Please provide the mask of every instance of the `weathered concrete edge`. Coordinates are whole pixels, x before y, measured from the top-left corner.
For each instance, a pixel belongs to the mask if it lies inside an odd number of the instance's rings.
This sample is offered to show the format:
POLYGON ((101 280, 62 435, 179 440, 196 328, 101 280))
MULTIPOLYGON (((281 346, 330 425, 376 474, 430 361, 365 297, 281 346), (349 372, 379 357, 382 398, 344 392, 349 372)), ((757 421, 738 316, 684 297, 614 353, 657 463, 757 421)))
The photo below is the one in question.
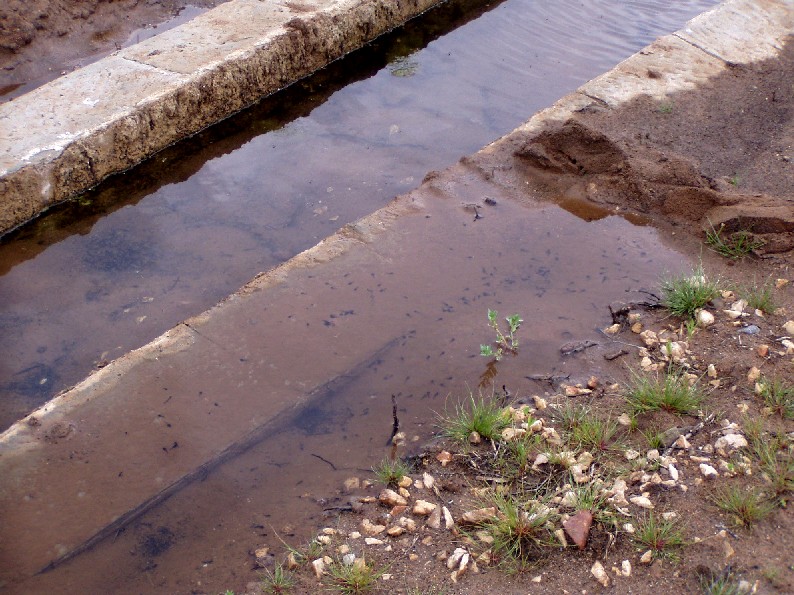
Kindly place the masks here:
MULTIPOLYGON (((292 270, 318 266, 345 253, 355 244, 378 241, 376 236, 389 230, 389 223, 407 212, 414 212, 422 206, 397 198, 385 207, 352 223, 281 265, 258 275, 239 290, 206 311, 171 329, 150 343, 115 360, 103 369, 94 372, 75 386, 63 392, 0 434, 0 448, 5 456, 34 448, 37 442, 27 439, 30 432, 28 420, 32 417, 42 420, 56 413, 62 415, 70 408, 92 398, 98 386, 108 383, 122 383, 126 372, 138 363, 188 349, 195 338, 193 329, 201 326, 228 303, 243 300, 245 296, 282 283, 292 270)), ((518 128, 481 149, 479 153, 488 155, 504 143, 514 143, 517 136, 529 138, 553 122, 563 122, 595 101, 613 107, 641 95, 664 97, 673 92, 692 88, 696 82, 717 73, 718 69, 729 68, 728 62, 681 40, 678 32, 658 39, 647 47, 548 107, 538 112, 518 128), (679 75, 669 80, 662 78, 641 78, 635 73, 658 67, 659 55, 670 66, 679 67, 679 75), (702 60, 712 60, 711 73, 703 73, 703 64, 682 60, 681 54, 669 48, 680 52, 686 49, 702 54, 702 60)), ((766 2, 774 10, 758 12, 755 0, 730 0, 690 21, 710 25, 702 35, 702 43, 707 44, 730 24, 725 17, 737 19, 733 24, 744 27, 751 26, 742 7, 753 6, 749 13, 753 22, 760 20, 763 26, 752 29, 765 31, 764 37, 770 41, 767 51, 751 53, 747 63, 773 55, 783 39, 792 32, 794 0, 781 0, 766 2), (781 12, 780 6, 789 8, 781 12)), ((735 44, 748 42, 734 39, 735 44)))
POLYGON ((94 186, 107 177, 130 168, 168 146, 232 115, 268 95, 310 74, 436 5, 443 0, 356 0, 336 5, 330 9, 300 14, 300 26, 262 32, 263 43, 252 51, 234 53, 225 60, 185 77, 178 77, 172 87, 137 104, 131 109, 92 129, 81 132, 63 148, 44 152, 37 158, 12 168, 0 177, 0 235, 32 219, 48 208, 94 186))

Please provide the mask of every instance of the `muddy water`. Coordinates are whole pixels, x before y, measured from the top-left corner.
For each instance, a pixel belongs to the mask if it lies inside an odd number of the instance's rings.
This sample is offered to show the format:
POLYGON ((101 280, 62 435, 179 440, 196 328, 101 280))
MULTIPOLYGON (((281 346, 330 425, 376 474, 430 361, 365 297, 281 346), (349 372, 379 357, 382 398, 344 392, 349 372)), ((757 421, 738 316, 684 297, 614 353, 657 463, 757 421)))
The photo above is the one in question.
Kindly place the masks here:
MULTIPOLYGON (((140 345, 184 317, 199 312, 252 277, 417 184, 427 170, 441 168, 515 126, 528 115, 700 10, 707 3, 644 3, 590 2, 561 6, 511 0, 435 40, 439 25, 399 32, 373 50, 381 70, 361 53, 303 84, 304 100, 288 94, 155 159, 11 238, 0 253, 2 314, 0 380, 3 384, 4 419, 7 423, 84 375, 91 365, 140 345), (335 91, 328 82, 345 70, 362 79, 335 91)), ((476 347, 489 338, 483 317, 488 306, 526 318, 521 353, 501 366, 499 379, 515 394, 529 394, 545 388, 525 378, 533 374, 566 374, 577 366, 559 356, 559 344, 572 339, 603 339, 593 330, 607 321, 605 304, 653 284, 661 271, 683 267, 681 256, 665 251, 652 230, 603 213, 583 213, 578 206, 519 206, 515 199, 471 180, 429 203, 430 227, 407 221, 399 261, 371 263, 348 282, 367 293, 318 293, 317 302, 329 307, 329 328, 345 325, 344 311, 381 316, 360 332, 381 333, 389 351, 377 360, 363 362, 356 376, 254 449, 182 491, 97 548, 25 585, 21 592, 184 592, 238 588, 253 577, 248 549, 263 544, 278 545, 276 533, 293 542, 309 537, 299 519, 321 515, 322 505, 314 501, 347 476, 361 473, 381 459, 391 426, 391 394, 396 394, 405 431, 421 440, 432 434, 433 410, 443 409, 446 398, 474 386, 485 368, 476 347), (482 208, 483 220, 461 204, 482 202, 484 194, 498 199, 495 209, 482 208), (445 257, 442 263, 414 251, 413 245, 445 257)), ((467 21, 452 4, 441 21, 467 21)), ((599 362, 600 353, 593 349, 581 356, 599 362)))
MULTIPOLYGON (((195 482, 89 552, 21 585, 29 592, 219 592, 231 586, 239 591, 254 575, 249 549, 266 545, 281 551, 280 538, 297 545, 310 538, 305 519, 323 523, 323 509, 346 504, 347 498, 335 491, 348 476, 370 477, 368 470, 388 453, 386 445, 392 429, 392 394, 396 399, 401 428, 412 439, 406 452, 415 451, 436 429, 434 411, 442 412, 478 383, 488 361, 478 355, 479 344, 491 340, 484 316, 488 307, 524 316, 519 354, 501 361, 493 382, 524 398, 550 388, 532 376, 568 376, 577 383, 584 359, 598 372, 605 352, 615 346, 595 329, 609 320, 606 305, 616 299, 642 298, 641 290, 653 287, 661 270, 676 270, 683 265, 681 256, 663 247, 652 228, 641 227, 607 213, 589 213, 587 222, 554 205, 534 201, 531 194, 516 195, 483 180, 478 174, 458 165, 454 182, 443 177, 407 198, 420 206, 415 212, 405 212, 374 244, 345 254, 318 268, 292 271, 284 286, 260 299, 269 306, 263 318, 238 327, 239 343, 234 349, 256 361, 254 346, 264 337, 273 337, 288 318, 306 329, 304 354, 285 373, 285 378, 300 377, 300 368, 324 356, 311 348, 321 335, 335 335, 339 353, 360 342, 382 344, 376 354, 351 363, 351 372, 289 419, 282 419, 261 443, 195 482), (580 354, 561 360, 559 346, 569 340, 597 341, 598 345, 580 354), (469 204, 478 204, 478 219, 469 204), (483 204, 486 196, 496 205, 483 204)), ((202 431, 212 432, 212 418, 207 419, 202 431)), ((191 442, 182 435, 178 440, 183 447, 191 442)))
POLYGON ((282 262, 342 226, 416 185, 428 170, 443 167, 515 127, 529 115, 713 3, 703 0, 676 3, 599 1, 555 3, 510 0, 483 13, 479 2, 451 3, 280 96, 156 158, 9 237, 0 245, 0 320, 3 330, 0 342, 0 421, 3 428, 87 374, 92 367, 141 345, 188 316, 204 310, 258 273, 282 262), (438 37, 455 24, 459 28, 438 37))

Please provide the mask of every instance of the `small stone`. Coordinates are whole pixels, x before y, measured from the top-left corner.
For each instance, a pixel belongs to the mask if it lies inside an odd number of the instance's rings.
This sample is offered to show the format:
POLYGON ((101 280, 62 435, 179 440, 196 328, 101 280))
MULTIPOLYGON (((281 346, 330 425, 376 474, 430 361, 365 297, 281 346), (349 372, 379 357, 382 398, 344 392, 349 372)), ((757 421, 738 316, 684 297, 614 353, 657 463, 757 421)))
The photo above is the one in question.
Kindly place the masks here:
POLYGON ((632 332, 636 334, 640 334, 643 330, 643 326, 641 322, 635 322, 630 327, 632 332))
POLYGON ((356 555, 352 553, 346 553, 342 558, 343 565, 348 566, 352 566, 356 560, 356 555))
POLYGON ((331 542, 331 537, 327 535, 321 535, 317 536, 316 541, 324 545, 329 545, 331 542))
POLYGON ((654 507, 653 503, 649 499, 648 497, 644 496, 633 496, 629 498, 629 501, 639 507, 647 509, 653 509, 654 507))
POLYGON ((447 464, 452 461, 452 454, 447 451, 441 451, 435 458, 441 463, 442 467, 446 467, 447 464))
POLYGON ((578 396, 591 394, 593 390, 582 387, 578 385, 573 385, 561 384, 561 388, 563 389, 564 393, 567 397, 574 397, 578 396))
POLYGON ((679 472, 676 467, 672 464, 668 465, 668 471, 672 480, 676 481, 680 480, 679 479, 679 472))
POLYGON ((527 431, 531 433, 537 433, 543 431, 543 421, 540 419, 535 420, 528 426, 527 431))
POLYGON ((409 532, 414 532, 416 529, 416 523, 413 519, 405 517, 400 517, 398 520, 398 524, 403 527, 409 532))
POLYGON ((653 347, 659 344, 659 340, 657 335, 653 330, 648 329, 640 333, 640 337, 645 345, 648 347, 653 347))
POLYGON ((792 336, 794 336, 794 320, 788 320, 787 322, 783 324, 783 328, 787 335, 792 336))
POLYGON ((495 507, 487 507, 485 508, 477 509, 465 512, 462 516, 461 522, 467 524, 480 524, 486 521, 496 518, 497 512, 495 507))
POLYGON ((629 353, 624 349, 619 347, 611 350, 604 354, 603 358, 608 361, 612 361, 624 355, 626 355, 629 353))
POLYGON ((312 561, 312 567, 317 578, 320 579, 325 572, 325 562, 323 558, 319 558, 312 561))
POLYGON ((643 564, 650 564, 653 560, 653 551, 649 549, 645 553, 644 552, 640 558, 640 562, 643 564))
POLYGON ((688 449, 692 446, 685 435, 680 435, 673 444, 674 447, 680 449, 688 449))
POLYGON ((381 491, 377 499, 384 505, 389 506, 406 505, 408 500, 393 490, 389 489, 385 489, 381 491))
POLYGON ((624 412, 617 418, 617 422, 622 426, 627 427, 631 426, 633 423, 631 416, 624 412))
POLYGON ((422 483, 425 489, 431 489, 434 487, 435 481, 434 477, 425 471, 423 474, 422 483))
POLYGON ((718 478, 719 474, 715 468, 710 465, 705 463, 700 463, 699 467, 701 474, 707 479, 713 479, 718 478))
POLYGON ((441 523, 441 509, 438 507, 434 507, 428 518, 426 522, 427 526, 431 528, 436 530, 440 529, 441 523))
POLYGON ((421 516, 425 516, 429 515, 437 508, 436 504, 423 500, 417 500, 414 505, 412 511, 415 514, 421 516))
POLYGON ((753 383, 760 378, 761 373, 759 368, 754 366, 750 368, 750 369, 747 375, 747 380, 752 383, 753 383))
POLYGON ((446 561, 447 568, 450 569, 454 568, 460 565, 460 563, 467 554, 466 550, 462 548, 456 548, 446 561))
POLYGON ((445 505, 442 509, 442 513, 444 518, 445 528, 450 530, 454 527, 455 523, 451 513, 445 505))
POLYGON ((363 532, 367 535, 376 535, 385 531, 386 529, 385 525, 375 524, 370 521, 370 520, 365 518, 361 524, 363 532))
POLYGON ((555 538, 556 537, 563 548, 566 548, 568 545, 567 541, 565 537, 565 533, 563 529, 558 529, 554 531, 555 538))
POLYGON ((610 583, 610 579, 603 566, 600 561, 596 561, 591 568, 591 573, 597 581, 605 587, 608 587, 610 583))
POLYGON ((503 441, 508 442, 519 439, 525 436, 528 431, 522 428, 506 428, 502 431, 501 436, 503 441))
POLYGON ((785 354, 786 355, 790 355, 794 354, 794 342, 791 342, 793 341, 786 339, 782 339, 781 342, 782 346, 786 349, 785 354))
POLYGON ((761 357, 767 357, 769 353, 769 345, 766 344, 762 344, 757 347, 757 354, 761 357))
POLYGON ((411 496, 409 491, 403 487, 399 487, 398 490, 399 495, 407 500, 408 498, 409 500, 411 496))
POLYGON ((741 334, 754 335, 760 333, 760 328, 756 325, 749 325, 739 329, 738 332, 741 334))
POLYGON ((723 549, 724 555, 726 560, 730 558, 735 554, 735 550, 727 540, 726 540, 724 541, 723 542, 723 549))
POLYGON ((632 568, 631 564, 629 560, 623 560, 621 566, 621 574, 625 577, 630 577, 632 572, 632 568))
POLYGON ((637 451, 632 449, 627 449, 624 453, 625 458, 630 461, 633 460, 637 459, 640 455, 641 454, 637 451))
POLYGON ((539 396, 536 395, 532 397, 536 409, 541 410, 545 410, 547 407, 547 401, 543 398, 539 396))
POLYGON ((542 581, 542 577, 543 576, 539 575, 534 577, 531 579, 531 582, 535 583, 539 583, 542 581))
POLYGON ((533 464, 533 470, 538 470, 540 466, 548 463, 549 459, 548 455, 544 453, 541 453, 537 455, 533 464))
POLYGON ((744 436, 740 434, 728 434, 718 438, 715 443, 714 446, 717 451, 731 452, 748 446, 748 442, 744 436))
POLYGON ((345 492, 349 492, 357 490, 361 487, 360 479, 357 477, 352 477, 345 480, 343 485, 345 492))
POLYGON ((379 539, 371 537, 368 537, 364 540, 367 545, 383 545, 384 543, 385 542, 380 539, 379 539))
POLYGON ((775 285, 776 289, 780 289, 786 285, 790 282, 788 279, 783 278, 779 278, 775 280, 775 285))
POLYGON ((480 434, 476 431, 472 431, 468 436, 468 440, 470 444, 475 445, 479 444, 482 442, 482 438, 480 434))
POLYGON ((344 555, 350 552, 350 546, 347 544, 340 544, 342 545, 338 546, 337 550, 339 554, 344 555))
POLYGON ((613 335, 619 333, 621 328, 621 325, 616 323, 604 329, 603 328, 603 332, 609 335, 613 335))
POLYGON ((588 379, 587 386, 590 389, 596 389, 599 384, 599 378, 593 375, 588 379))
POLYGON ((411 478, 407 475, 402 477, 398 483, 398 486, 402 488, 407 488, 411 486, 413 482, 411 478))
POLYGON ((697 325, 702 328, 705 328, 711 325, 715 322, 715 318, 712 313, 702 309, 697 311, 696 318, 697 325))
POLYGON ((565 531, 578 547, 581 551, 585 548, 589 534, 590 528, 592 524, 593 516, 591 512, 587 510, 581 510, 562 523, 565 531))
POLYGON ((393 526, 389 528, 388 528, 386 532, 389 536, 393 537, 397 537, 405 533, 406 531, 407 530, 403 527, 399 526, 393 526))

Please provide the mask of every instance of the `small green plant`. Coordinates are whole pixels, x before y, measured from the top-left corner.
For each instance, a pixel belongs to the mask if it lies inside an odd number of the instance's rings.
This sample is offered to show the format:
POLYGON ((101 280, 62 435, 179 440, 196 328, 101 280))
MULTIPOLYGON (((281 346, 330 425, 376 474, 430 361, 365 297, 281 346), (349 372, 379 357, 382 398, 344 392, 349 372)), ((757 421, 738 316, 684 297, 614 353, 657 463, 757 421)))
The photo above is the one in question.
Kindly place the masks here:
POLYGON ((500 466, 505 473, 523 476, 531 466, 542 439, 540 434, 527 434, 518 439, 507 442, 506 447, 506 456, 501 458, 499 462, 500 466))
POLYGON ((738 187, 740 180, 739 174, 735 174, 728 179, 729 183, 735 187, 738 187))
POLYGON ((278 595, 288 592, 294 585, 294 580, 290 573, 279 563, 275 566, 273 570, 265 570, 266 574, 263 578, 263 588, 266 592, 278 595))
POLYGON ((715 252, 727 258, 735 259, 739 259, 748 255, 763 246, 763 242, 756 239, 750 232, 744 231, 738 231, 728 235, 724 235, 724 224, 721 224, 717 229, 709 222, 710 230, 706 230, 706 244, 715 252))
POLYGON ((521 503, 513 496, 494 493, 489 503, 497 509, 497 515, 484 523, 482 528, 493 537, 493 553, 499 561, 510 566, 515 565, 522 566, 531 561, 543 547, 553 543, 549 528, 552 521, 556 518, 556 514, 551 508, 540 502, 534 501, 521 503))
POLYGON ((489 326, 496 332, 496 338, 493 345, 486 345, 484 344, 480 346, 480 355, 487 357, 494 357, 497 361, 500 360, 505 352, 516 354, 519 346, 518 340, 515 336, 523 321, 518 313, 505 318, 508 325, 508 329, 506 334, 502 332, 498 319, 498 312, 489 308, 487 313, 489 326))
POLYGON ((661 374, 645 375, 632 371, 633 378, 629 383, 626 397, 628 405, 635 414, 664 410, 675 414, 687 414, 696 411, 704 398, 698 382, 691 383, 689 377, 683 373, 671 370, 661 374))
POLYGON ((725 571, 716 576, 702 576, 700 582, 701 592, 705 595, 738 595, 743 592, 733 575, 730 571, 725 571))
POLYGON ((363 558, 359 558, 353 564, 349 565, 337 563, 330 565, 329 572, 331 582, 330 587, 337 592, 347 595, 357 595, 371 592, 375 586, 376 582, 385 573, 385 568, 378 570, 367 564, 363 558))
POLYGON ((653 429, 650 429, 645 431, 641 431, 641 433, 646 440, 650 449, 660 449, 664 448, 664 434, 653 429))
POLYGON ((373 470, 378 480, 386 485, 396 485, 406 476, 411 472, 407 464, 398 458, 393 460, 387 457, 382 460, 373 470))
POLYGON ((487 399, 480 395, 479 399, 475 399, 474 395, 470 394, 468 408, 461 405, 456 405, 454 413, 450 417, 442 418, 441 425, 446 436, 460 442, 467 442, 474 431, 482 438, 493 441, 501 435, 501 431, 510 424, 510 416, 508 412, 501 408, 494 398, 487 399))
POLYGON ((760 310, 765 313, 773 313, 777 307, 774 296, 774 286, 769 278, 764 282, 759 284, 754 278, 752 284, 744 286, 738 287, 737 291, 741 296, 745 298, 749 307, 754 310, 760 310))
POLYGON ((697 310, 705 306, 711 300, 719 295, 719 280, 711 280, 707 278, 701 265, 692 271, 692 276, 680 276, 663 279, 661 283, 662 298, 661 304, 669 310, 672 314, 688 318, 694 318, 697 310))
POLYGON ((668 520, 658 517, 652 512, 637 521, 638 526, 633 537, 636 547, 640 550, 650 549, 654 557, 678 560, 676 550, 687 544, 683 535, 675 520, 668 520))
POLYGON ((658 111, 663 114, 670 114, 672 113, 674 109, 674 105, 670 102, 661 102, 658 108, 658 111))
POLYGON ((583 419, 571 429, 570 438, 579 448, 592 449, 603 451, 607 450, 610 446, 618 428, 617 422, 610 420, 604 420, 591 416, 583 419))
POLYGON ((794 386, 789 385, 776 378, 771 379, 762 379, 759 381, 760 395, 764 401, 765 405, 775 413, 786 419, 794 419, 794 386))
POLYGON ((762 520, 771 513, 774 507, 766 496, 756 488, 750 489, 740 486, 729 486, 717 490, 711 497, 712 502, 721 510, 729 514, 732 524, 738 527, 748 527, 762 520))
POLYGON ((761 433, 756 434, 747 432, 750 453, 757 461, 763 475, 770 485, 777 501, 781 506, 785 506, 789 499, 789 495, 794 493, 794 455, 783 439, 766 435, 761 433))
POLYGON ((552 410, 552 418, 560 427, 564 432, 569 433, 591 416, 591 409, 585 405, 574 404, 570 402, 566 402, 566 404, 552 410))

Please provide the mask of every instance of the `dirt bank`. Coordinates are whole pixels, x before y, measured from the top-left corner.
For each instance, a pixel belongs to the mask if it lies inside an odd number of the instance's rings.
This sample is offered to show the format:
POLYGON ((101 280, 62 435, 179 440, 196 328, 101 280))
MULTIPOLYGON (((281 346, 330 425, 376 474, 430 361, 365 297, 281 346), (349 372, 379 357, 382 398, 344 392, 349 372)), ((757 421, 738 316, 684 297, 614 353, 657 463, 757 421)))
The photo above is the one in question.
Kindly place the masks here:
POLYGON ((222 4, 223 0, 8 0, 0 6, 0 100, 8 100, 25 90, 45 83, 67 72, 99 59, 125 44, 134 31, 155 26, 170 20, 188 6, 206 9, 222 4))

